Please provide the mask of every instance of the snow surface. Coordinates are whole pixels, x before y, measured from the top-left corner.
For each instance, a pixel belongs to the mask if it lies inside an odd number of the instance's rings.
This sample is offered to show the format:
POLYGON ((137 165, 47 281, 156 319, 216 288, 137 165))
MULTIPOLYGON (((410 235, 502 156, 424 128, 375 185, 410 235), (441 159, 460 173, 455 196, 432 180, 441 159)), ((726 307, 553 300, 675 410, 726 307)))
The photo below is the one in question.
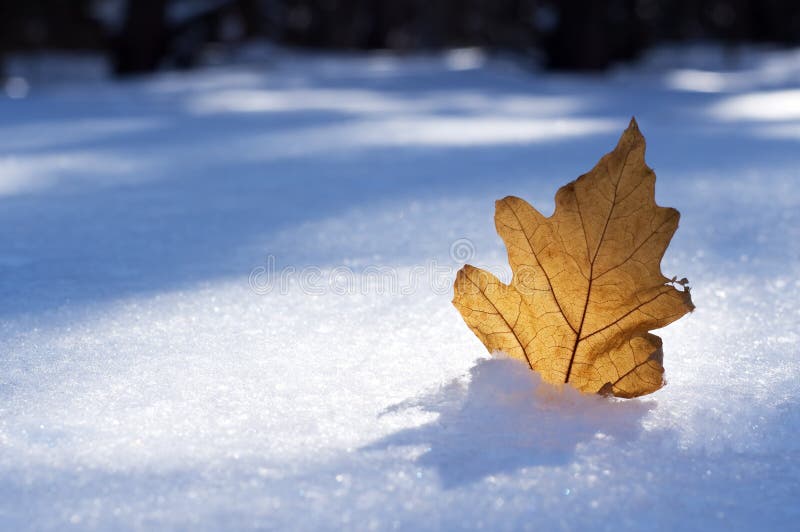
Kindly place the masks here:
POLYGON ((739 530, 795 528, 800 517, 800 358, 800 165, 800 52, 745 51, 731 68, 712 50, 661 52, 639 66, 593 77, 531 73, 471 50, 437 57, 315 56, 272 50, 261 60, 120 83, 99 80, 31 86, 26 98, 0 102, 0 529, 324 529, 739 530), (555 389, 512 360, 491 359, 448 302, 457 257, 507 273, 505 252, 492 226, 493 199, 515 193, 549 214, 557 187, 587 170, 614 145, 632 114, 648 139, 648 160, 658 173, 657 200, 682 211, 681 226, 663 263, 665 273, 691 279, 697 311, 663 330, 668 387, 642 400, 612 400, 555 389), (396 285, 370 282, 371 267, 394 268, 396 285), (271 266, 287 275, 285 287, 268 285, 271 266))

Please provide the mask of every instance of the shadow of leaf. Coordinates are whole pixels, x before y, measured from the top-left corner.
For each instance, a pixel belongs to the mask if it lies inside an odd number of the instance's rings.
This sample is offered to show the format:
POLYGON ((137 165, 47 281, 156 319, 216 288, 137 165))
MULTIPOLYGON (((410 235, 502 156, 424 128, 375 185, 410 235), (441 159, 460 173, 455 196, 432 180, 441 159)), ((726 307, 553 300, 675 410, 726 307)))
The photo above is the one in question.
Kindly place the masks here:
POLYGON ((634 440, 641 431, 641 420, 655 405, 655 401, 623 400, 583 394, 570 387, 558 387, 542 382, 539 376, 517 361, 497 358, 480 361, 471 369, 469 379, 457 379, 431 394, 390 407, 383 415, 414 408, 439 414, 437 419, 421 426, 402 430, 366 446, 363 450, 379 450, 402 446, 425 446, 429 449, 417 459, 418 464, 436 469, 445 489, 467 484, 490 475, 509 473, 525 467, 563 465, 571 460, 578 445, 596 439, 612 439, 619 443, 634 440))

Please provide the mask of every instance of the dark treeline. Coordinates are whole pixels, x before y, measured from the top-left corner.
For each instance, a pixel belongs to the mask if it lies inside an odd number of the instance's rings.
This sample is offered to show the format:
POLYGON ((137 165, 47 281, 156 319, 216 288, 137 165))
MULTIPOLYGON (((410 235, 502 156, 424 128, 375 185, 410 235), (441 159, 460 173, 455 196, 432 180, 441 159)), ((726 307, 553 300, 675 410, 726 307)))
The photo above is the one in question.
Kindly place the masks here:
POLYGON ((18 50, 57 49, 101 49, 110 54, 118 74, 152 71, 162 65, 190 67, 208 46, 259 37, 287 45, 328 49, 417 51, 457 46, 473 46, 509 50, 541 59, 549 68, 582 70, 607 68, 612 63, 631 59, 655 43, 705 39, 731 44, 747 42, 767 42, 790 45, 800 42, 800 2, 793 0, 179 0, 0 0, 0 53, 18 50))

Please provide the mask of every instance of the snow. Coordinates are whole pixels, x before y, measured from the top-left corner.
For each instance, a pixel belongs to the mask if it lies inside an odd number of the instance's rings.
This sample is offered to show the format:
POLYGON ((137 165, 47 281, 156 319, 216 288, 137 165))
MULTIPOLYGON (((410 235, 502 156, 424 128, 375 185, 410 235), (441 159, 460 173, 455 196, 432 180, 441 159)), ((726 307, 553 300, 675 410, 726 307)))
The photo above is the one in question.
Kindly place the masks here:
POLYGON ((323 529, 740 530, 793 528, 799 517, 800 392, 800 193, 798 189, 798 52, 752 50, 733 68, 698 53, 660 52, 641 65, 598 77, 531 73, 471 50, 438 57, 324 56, 270 50, 268 59, 126 82, 32 83, 24 98, 0 100, 0 528, 4 530, 121 529, 323 529), (641 400, 611 400, 551 387, 514 361, 490 357, 450 305, 452 276, 464 260, 508 275, 505 252, 492 224, 493 201, 508 194, 521 195, 549 214, 557 187, 585 171, 613 145, 632 114, 648 139, 648 160, 658 173, 657 200, 682 211, 681 226, 662 265, 666 275, 690 278, 697 311, 658 333, 664 338, 668 387, 641 400))

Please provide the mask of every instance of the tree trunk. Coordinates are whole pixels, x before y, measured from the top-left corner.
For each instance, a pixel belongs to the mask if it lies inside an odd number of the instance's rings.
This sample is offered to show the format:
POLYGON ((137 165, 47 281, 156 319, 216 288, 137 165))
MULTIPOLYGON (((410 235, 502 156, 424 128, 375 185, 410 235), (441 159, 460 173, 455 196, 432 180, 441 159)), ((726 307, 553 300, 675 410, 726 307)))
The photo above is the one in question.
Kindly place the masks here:
POLYGON ((608 32, 607 3, 590 0, 563 0, 558 6, 558 21, 554 35, 545 43, 549 66, 554 69, 583 70, 599 70, 609 67, 612 53, 608 32))
POLYGON ((158 66, 166 51, 167 34, 166 19, 166 8, 167 0, 128 0, 125 17, 122 29, 116 40, 114 48, 115 72, 119 75, 133 74, 154 71, 158 66))

